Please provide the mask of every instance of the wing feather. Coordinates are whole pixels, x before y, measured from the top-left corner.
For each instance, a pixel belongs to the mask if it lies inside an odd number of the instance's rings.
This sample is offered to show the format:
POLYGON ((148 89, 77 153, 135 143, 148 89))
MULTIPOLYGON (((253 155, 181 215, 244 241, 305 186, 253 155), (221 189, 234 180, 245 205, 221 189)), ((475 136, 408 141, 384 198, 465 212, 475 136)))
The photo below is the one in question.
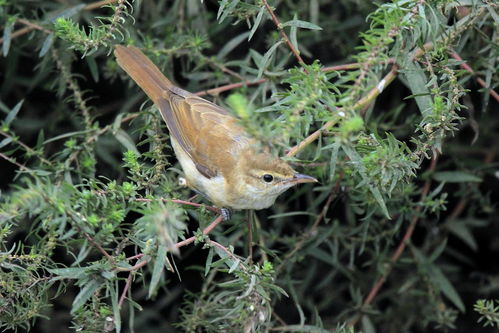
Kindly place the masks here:
POLYGON ((226 110, 215 104, 175 86, 165 77, 153 62, 144 55, 140 49, 132 46, 125 47, 117 45, 115 51, 118 63, 147 94, 158 107, 166 123, 171 135, 185 152, 191 158, 199 172, 208 178, 212 178, 223 171, 224 166, 231 168, 236 164, 239 152, 250 140, 242 127, 238 125, 237 120, 226 110))

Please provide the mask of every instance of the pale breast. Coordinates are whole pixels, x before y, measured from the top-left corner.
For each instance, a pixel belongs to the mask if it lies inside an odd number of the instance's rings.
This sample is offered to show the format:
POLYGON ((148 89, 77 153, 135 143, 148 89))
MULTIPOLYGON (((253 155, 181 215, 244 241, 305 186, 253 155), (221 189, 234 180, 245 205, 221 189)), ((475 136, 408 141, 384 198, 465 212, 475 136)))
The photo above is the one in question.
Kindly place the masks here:
POLYGON ((224 178, 220 175, 210 178, 206 177, 200 173, 191 159, 183 150, 176 140, 172 136, 171 142, 177 158, 184 172, 187 183, 188 186, 204 195, 218 207, 230 207, 226 201, 225 184, 224 178))

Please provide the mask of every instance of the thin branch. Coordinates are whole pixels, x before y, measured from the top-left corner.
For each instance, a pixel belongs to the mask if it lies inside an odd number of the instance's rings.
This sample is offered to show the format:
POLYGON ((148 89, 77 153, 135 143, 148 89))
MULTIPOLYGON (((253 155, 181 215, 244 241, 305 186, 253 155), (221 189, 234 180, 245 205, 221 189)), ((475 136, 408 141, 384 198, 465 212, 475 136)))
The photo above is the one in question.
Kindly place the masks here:
POLYGON ((216 213, 220 213, 220 210, 217 208, 212 206, 208 206, 206 205, 183 200, 175 199, 160 198, 156 199, 141 198, 137 198, 136 201, 142 202, 146 202, 159 201, 176 203, 196 207, 203 207, 211 211, 216 213))
POLYGON ((244 269, 246 268, 241 259, 237 257, 237 256, 224 246, 221 244, 215 241, 211 240, 209 240, 209 244, 218 248, 227 254, 228 256, 237 261, 239 261, 239 266, 244 269))
POLYGON ((7 138, 9 138, 13 141, 11 143, 17 144, 24 148, 28 154, 38 157, 42 162, 48 165, 51 165, 51 162, 46 159, 38 152, 33 149, 32 148, 21 141, 16 138, 18 137, 15 137, 5 132, 0 130, 0 134, 7 138))
MULTIPOLYGON (((219 215, 214 221, 203 230, 203 235, 207 235, 208 234, 219 224, 224 220, 222 215, 219 215)), ((192 237, 186 239, 182 241, 175 244, 175 247, 178 248, 185 246, 192 243, 196 240, 196 236, 192 236, 192 237)))
MULTIPOLYGON (((215 88, 199 91, 194 94, 198 96, 213 95, 217 95, 223 92, 247 86, 259 85, 268 81, 269 80, 265 78, 253 81, 248 80, 241 82, 226 85, 215 88)), ((326 72, 346 70, 350 70, 359 68, 360 64, 358 63, 351 63, 347 64, 339 65, 323 67, 321 70, 322 72, 326 72)))
MULTIPOLYGON (((485 81, 479 77, 473 69, 467 64, 463 62, 463 63, 460 64, 460 67, 472 74, 479 85, 486 89, 488 89, 489 93, 495 100, 499 102, 499 94, 493 90, 494 89, 488 87, 485 81)), ((451 52, 451 57, 459 61, 463 61, 463 60, 455 51, 451 52)))
POLYGON ((118 307, 120 309, 123 304, 127 293, 130 288, 133 276, 133 272, 130 272, 127 279, 126 283, 120 298, 119 300, 118 307))
POLYGON ((32 170, 25 166, 19 163, 14 159, 9 157, 6 155, 2 153, 0 153, 0 157, 19 167, 21 169, 28 172, 31 172, 32 170))
POLYGON ((272 20, 276 26, 285 42, 297 60, 301 65, 305 64, 299 53, 299 52, 293 45, 284 30, 281 23, 275 14, 273 10, 266 0, 262 0, 263 3, 267 10, 271 16, 272 20))
POLYGON ((92 237, 82 230, 79 226, 75 225, 79 232, 84 235, 86 239, 90 242, 92 246, 96 248, 102 254, 107 258, 112 265, 115 265, 115 261, 114 257, 109 254, 101 245, 96 242, 95 241, 92 237))
POLYGON ((250 86, 257 85, 261 84, 267 81, 267 79, 258 79, 260 80, 252 81, 245 81, 226 85, 215 88, 197 92, 197 93, 194 94, 198 96, 213 95, 217 95, 223 92, 235 89, 246 86, 250 86))
MULTIPOLYGON (((120 272, 129 272, 136 271, 146 265, 150 260, 150 258, 144 258, 143 260, 131 267, 116 267, 116 270, 120 272)), ((207 235, 217 226, 223 221, 223 216, 219 215, 215 220, 210 223, 203 231, 203 235, 207 235)), ((175 246, 177 249, 192 243, 196 240, 197 236, 193 236, 175 244, 175 246)), ((146 255, 138 254, 130 258, 142 258, 146 255)))

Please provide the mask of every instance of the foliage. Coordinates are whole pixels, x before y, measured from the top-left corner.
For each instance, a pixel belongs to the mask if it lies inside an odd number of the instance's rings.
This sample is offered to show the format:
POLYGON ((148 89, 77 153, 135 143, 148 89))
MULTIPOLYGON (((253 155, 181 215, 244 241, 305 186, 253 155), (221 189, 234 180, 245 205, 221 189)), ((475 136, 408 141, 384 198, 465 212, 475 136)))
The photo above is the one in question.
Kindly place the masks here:
POLYGON ((497 254, 496 200, 497 196, 497 93, 497 4, 487 0, 447 1, 430 0, 369 2, 310 0, 133 1, 113 0, 71 5, 67 1, 39 2, 0 0, 2 29, 0 154, 4 179, 0 201, 0 329, 9 330, 104 332, 141 331, 235 332, 324 332, 477 331, 484 326, 498 327, 497 304, 492 299, 497 298, 497 272, 486 255, 497 254), (115 44, 132 44, 141 48, 166 74, 181 86, 231 109, 246 130, 294 166, 320 179, 320 185, 301 186, 282 195, 271 209, 259 212, 234 212, 232 220, 222 222, 217 209, 196 197, 181 183, 181 172, 169 143, 166 126, 154 106, 119 68, 111 52, 115 44))

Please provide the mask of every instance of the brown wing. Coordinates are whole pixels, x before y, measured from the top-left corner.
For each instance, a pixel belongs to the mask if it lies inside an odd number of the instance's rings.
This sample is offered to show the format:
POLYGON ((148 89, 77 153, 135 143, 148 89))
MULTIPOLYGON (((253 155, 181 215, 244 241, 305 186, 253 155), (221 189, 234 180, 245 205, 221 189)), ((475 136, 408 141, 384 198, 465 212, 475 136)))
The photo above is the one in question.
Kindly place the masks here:
POLYGON ((241 127, 237 124, 237 120, 224 109, 214 104, 194 95, 183 97, 170 92, 170 96, 159 102, 158 106, 172 134, 179 144, 195 163, 199 172, 209 178, 213 177, 225 166, 234 166, 240 149, 245 146, 248 140, 247 136, 241 127))
POLYGON ((145 55, 137 48, 130 46, 126 48, 122 46, 117 46, 115 52, 119 64, 146 93, 158 107, 172 135, 194 162, 199 172, 209 178, 214 177, 225 166, 231 167, 235 164, 240 150, 248 144, 249 139, 242 128, 237 124, 237 120, 224 109, 210 102, 192 94, 173 85, 145 55))

